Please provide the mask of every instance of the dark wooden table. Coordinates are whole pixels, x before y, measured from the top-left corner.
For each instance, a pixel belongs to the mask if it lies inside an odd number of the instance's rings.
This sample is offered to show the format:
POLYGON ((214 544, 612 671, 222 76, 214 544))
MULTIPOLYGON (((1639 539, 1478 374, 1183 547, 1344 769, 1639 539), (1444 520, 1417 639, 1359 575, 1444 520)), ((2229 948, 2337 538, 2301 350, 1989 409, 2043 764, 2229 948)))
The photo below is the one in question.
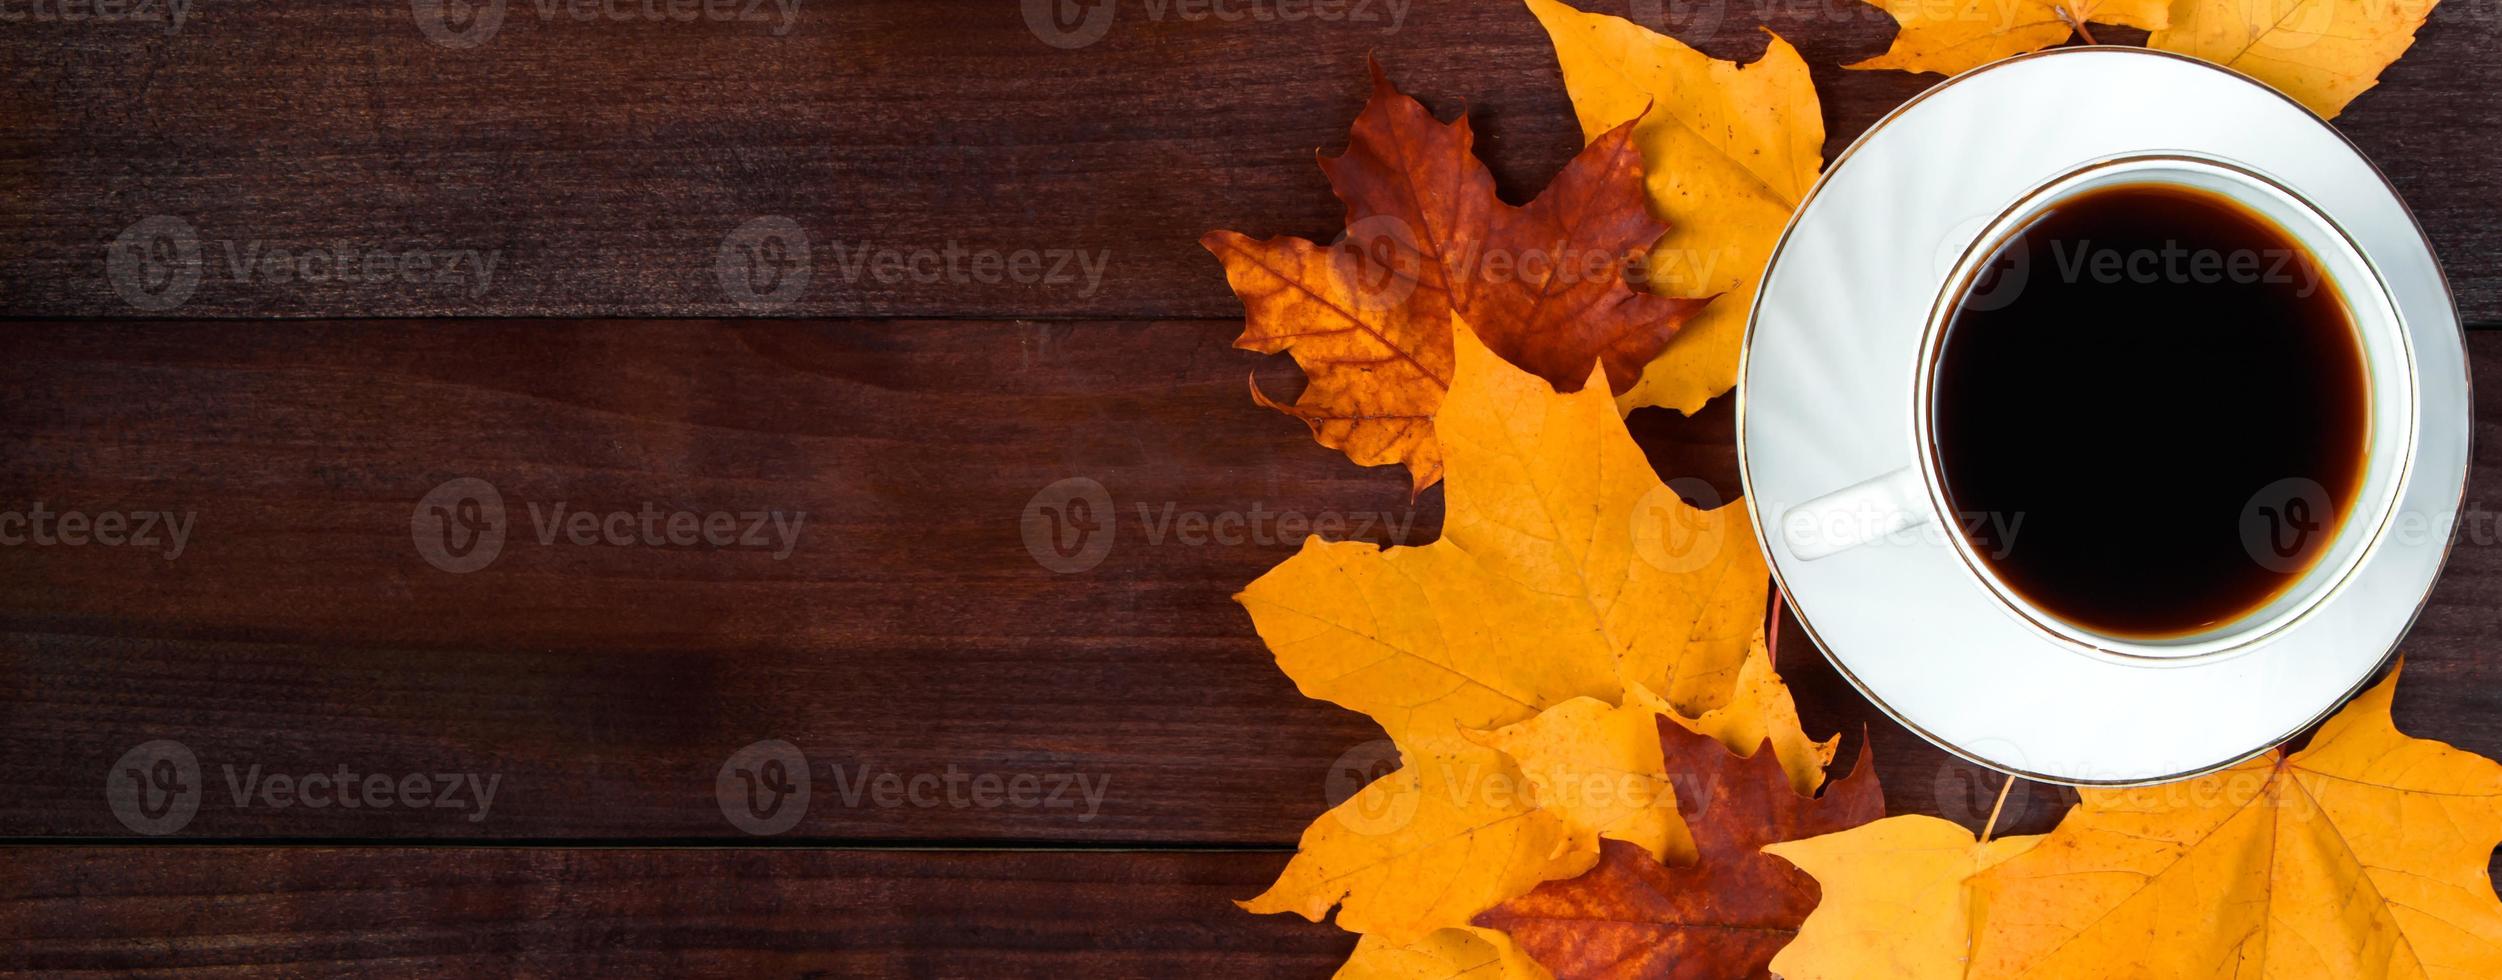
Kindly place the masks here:
MULTIPOLYGON (((1196 237, 1211 227, 1329 237, 1340 217, 1311 155, 1343 144, 1371 55, 1446 115, 1465 107, 1507 195, 1533 193, 1578 145, 1551 53, 1529 14, 1504 1, 1319 7, 1120 0, 1096 41, 1057 47, 1010 0, 855 0, 701 6, 259 0, 73 21, 33 12, 0 28, 0 345, 0 511, 49 514, 54 542, 0 546, 0 967, 37 974, 173 970, 272 975, 1326 975, 1352 942, 1329 926, 1241 912, 1330 799, 1332 768, 1379 760, 1369 721, 1294 692, 1228 595, 1294 549, 1298 519, 1337 514, 1382 542, 1431 540, 1441 493, 1410 501, 1398 472, 1357 469, 1245 395, 1245 374, 1290 392, 1292 364, 1229 349, 1241 312, 1196 237), (1117 506, 1113 547, 1088 568, 1028 548, 1024 516, 1037 493, 1069 477, 1096 480, 1117 506), (735 819, 771 740, 806 758, 811 798, 784 820, 735 819), (804 283, 763 232, 796 228, 812 248, 804 283), (475 544, 483 498, 490 485, 505 517, 500 547, 475 544), (1191 532, 1222 514, 1250 522, 1239 538, 1191 532), (159 792, 191 773, 192 813, 159 792)), ((2438 245, 2468 322, 2502 327, 2502 17, 2489 2, 2450 0, 2400 63, 2338 123, 2390 173, 2438 245)), ((2502 332, 2471 335, 2482 395, 2469 524, 2412 639, 2399 722, 2414 732, 2502 756, 2502 528, 2483 502, 2502 487, 2502 332)), ((1835 68, 1884 48, 1890 24, 1853 0, 1669 3, 1674 28, 1716 54, 1753 56, 1767 20, 1815 65, 1833 152, 1933 78, 1835 68)), ((1979 822, 1998 783, 1877 716, 1806 646, 1778 651, 1811 728, 1874 749, 1891 809, 1979 822)), ((1645 410, 1632 421, 1660 468, 1736 493, 1726 399, 1690 419, 1645 410)), ((2069 797, 2027 785, 2009 807, 2016 830, 2045 830, 2069 797)))

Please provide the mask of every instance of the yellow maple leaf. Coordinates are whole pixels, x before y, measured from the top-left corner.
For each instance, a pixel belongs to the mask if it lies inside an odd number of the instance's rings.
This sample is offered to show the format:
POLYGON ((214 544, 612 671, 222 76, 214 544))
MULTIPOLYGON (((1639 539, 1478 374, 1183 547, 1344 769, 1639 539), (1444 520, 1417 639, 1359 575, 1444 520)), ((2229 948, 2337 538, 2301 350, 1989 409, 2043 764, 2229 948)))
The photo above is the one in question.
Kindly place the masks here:
MULTIPOLYGON (((1825 782, 1825 769, 1832 763, 1841 741, 1838 734, 1819 743, 1805 734, 1792 696, 1776 670, 1763 628, 1759 626, 1750 644, 1730 702, 1690 720, 1661 705, 1657 706, 1673 721, 1693 732, 1710 736, 1740 755, 1749 756, 1769 739, 1796 793, 1813 796, 1825 782)), ((1636 689, 1634 700, 1648 697, 1649 691, 1636 689)))
POLYGON ((1282 668, 1305 693, 1370 715, 1403 747, 1413 734, 1497 729, 1579 696, 1619 703, 1629 683, 1657 690, 1678 712, 1696 716, 1729 702, 1765 606, 1769 573, 1740 503, 1700 512, 1684 504, 1661 482, 1619 418, 1603 384, 1563 395, 1490 353, 1464 324, 1455 324, 1457 363, 1453 385, 1435 422, 1448 461, 1444 536, 1427 546, 1384 549, 1370 543, 1308 540, 1299 552, 1237 595, 1282 668))
POLYGON ((2308 978, 2312 977, 2487 978, 2502 976, 2502 900, 2497 900, 2487 865, 2502 837, 2502 765, 2439 742, 2403 736, 2389 720, 2395 672, 2324 725, 2306 748, 2289 756, 2277 751, 2201 779, 2130 790, 2083 790, 2082 800, 2040 844, 1973 879, 1985 913, 1974 943, 1974 976, 2308 978))
MULTIPOLYGON (((2166 27, 2171 0, 1866 0, 1888 12, 1901 27, 1886 53, 1845 67, 1852 69, 1888 69, 1953 75, 1996 60, 2065 43, 2087 22, 2114 24, 2152 31, 2166 27)), ((2247 0, 2219 0, 2224 3, 2243 3, 2247 0)))
POLYGON ((1658 710, 1635 702, 1622 707, 1587 697, 1564 702, 1529 720, 1485 734, 1483 741, 1513 759, 1525 776, 1537 805, 1560 819, 1571 836, 1573 849, 1595 854, 1599 836, 1632 843, 1664 863, 1693 863, 1695 852, 1691 836, 1678 814, 1673 785, 1662 760, 1658 710))
POLYGON ((1348 961, 1335 973, 1335 980, 1551 980, 1551 975, 1526 955, 1509 937, 1497 930, 1470 926, 1437 930, 1414 944, 1396 945, 1371 934, 1360 939, 1348 961))
POLYGON ((1547 710, 1532 719, 1482 735, 1478 740, 1500 750, 1518 765, 1532 789, 1538 806, 1556 814, 1564 823, 1577 850, 1595 853, 1599 836, 1634 844, 1665 864, 1692 864, 1697 857, 1692 836, 1678 811, 1676 780, 1694 775, 1669 773, 1663 760, 1658 723, 1663 718, 1696 733, 1710 736, 1741 756, 1750 756, 1769 740, 1796 792, 1811 796, 1820 787, 1839 744, 1839 736, 1818 743, 1805 735, 1789 692, 1778 678, 1760 628, 1751 642, 1733 701, 1696 719, 1685 718, 1642 685, 1632 685, 1620 707, 1592 698, 1577 698, 1547 710))
POLYGON ((1972 876, 2030 850, 2041 836, 2005 838, 1982 843, 1960 825, 1931 816, 1909 815, 1883 819, 1838 833, 1770 845, 1763 850, 1791 862, 1818 880, 1823 896, 1794 939, 1771 960, 1771 972, 1788 980, 1961 980, 1966 977, 1974 913, 1968 882, 1972 876))
POLYGON ((1596 853, 1577 854, 1564 845, 1568 834, 1557 815, 1537 809, 1517 768, 1499 752, 1453 735, 1402 741, 1403 767, 1373 782, 1315 821, 1301 837, 1298 854, 1265 893, 1239 905, 1254 913, 1294 912, 1317 923, 1336 905, 1341 928, 1376 936, 1397 947, 1417 943, 1444 926, 1465 925, 1470 917, 1545 880, 1576 876, 1595 862, 1596 853))
POLYGON ((1738 356, 1753 294, 1779 234, 1821 170, 1824 129, 1808 67, 1795 49, 1775 34, 1762 58, 1749 65, 1717 60, 1674 40, 1617 17, 1585 13, 1553 0, 1525 0, 1551 38, 1585 140, 1596 140, 1616 126, 1639 117, 1633 136, 1643 156, 1646 192, 1653 207, 1673 228, 1652 247, 1645 272, 1652 291, 1678 297, 1719 296, 1677 334, 1620 400, 1626 409, 1653 404, 1690 413, 1735 384, 1738 356))
POLYGON ((2353 99, 2376 84, 2380 73, 2406 51, 2438 0, 2178 0, 2168 28, 2151 34, 2148 46, 2181 53, 2233 68, 2279 89, 2324 117, 2335 118, 2353 99))
POLYGON ((1635 686, 1667 691, 1658 701, 1690 716, 1731 705, 1765 608, 1769 575, 1741 505, 1697 512, 1664 486, 1627 432, 1603 384, 1564 394, 1495 356, 1455 317, 1455 372, 1435 424, 1448 461, 1445 535, 1429 546, 1392 548, 1317 539, 1237 595, 1282 668, 1305 693, 1371 715, 1399 747, 1406 765, 1317 820, 1278 883, 1245 906, 1259 912, 1294 911, 1316 921, 1336 904, 1340 926, 1406 946, 1546 880, 1578 874, 1596 860, 1595 840, 1579 845, 1557 812, 1540 810, 1516 765, 1499 751, 1467 741, 1464 732, 1507 727, 1579 697, 1618 705, 1635 686))

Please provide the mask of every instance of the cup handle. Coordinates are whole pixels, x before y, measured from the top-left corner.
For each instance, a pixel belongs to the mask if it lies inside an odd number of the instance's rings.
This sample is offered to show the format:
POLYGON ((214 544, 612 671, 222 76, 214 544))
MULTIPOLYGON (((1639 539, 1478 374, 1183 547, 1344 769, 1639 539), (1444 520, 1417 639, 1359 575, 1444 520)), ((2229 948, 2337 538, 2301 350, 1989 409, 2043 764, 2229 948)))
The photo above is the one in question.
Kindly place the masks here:
POLYGON ((1906 467, 1823 495, 1791 508, 1782 517, 1782 538, 1789 551, 1799 559, 1812 562, 1932 521, 1933 515, 1927 501, 1925 484, 1917 467, 1906 467))

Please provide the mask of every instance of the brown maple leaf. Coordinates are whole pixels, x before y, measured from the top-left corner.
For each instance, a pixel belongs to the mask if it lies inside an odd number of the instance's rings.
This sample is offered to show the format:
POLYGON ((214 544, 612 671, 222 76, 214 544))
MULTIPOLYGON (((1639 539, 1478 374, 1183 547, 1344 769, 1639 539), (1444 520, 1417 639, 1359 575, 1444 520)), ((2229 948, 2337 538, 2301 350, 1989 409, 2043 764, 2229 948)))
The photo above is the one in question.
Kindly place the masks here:
POLYGON ((1253 387, 1257 401, 1305 419, 1319 440, 1365 465, 1406 464, 1418 491, 1440 478, 1441 460, 1431 421, 1452 378, 1451 314, 1464 317, 1494 352, 1566 393, 1580 388, 1597 362, 1617 394, 1631 387, 1686 320, 1709 301, 1656 296, 1627 284, 1627 267, 1669 228, 1646 209, 1640 158, 1628 123, 1590 143, 1531 204, 1514 208, 1496 197, 1492 173, 1472 154, 1473 136, 1465 117, 1446 124, 1391 85, 1376 62, 1373 93, 1353 126, 1348 150, 1318 162, 1348 211, 1345 237, 1329 246, 1287 236, 1258 241, 1230 231, 1210 232, 1201 242, 1222 261, 1248 316, 1238 347, 1270 353, 1290 352, 1310 381, 1294 406, 1277 404, 1253 387))
POLYGON ((1768 976, 1769 962, 1819 902, 1816 880, 1779 858, 1760 852, 1764 845, 1840 831, 1882 817, 1882 796, 1865 752, 1851 776, 1829 784, 1820 798, 1797 795, 1774 753, 1760 748, 1750 757, 1737 757, 1715 740, 1662 720, 1660 727, 1666 771, 1672 774, 1680 812, 1691 830, 1699 858, 1688 865, 1661 864, 1635 845, 1604 839, 1599 864, 1578 878, 1548 883, 1476 917, 1473 924, 1505 931, 1557 978, 1710 978, 1768 976))

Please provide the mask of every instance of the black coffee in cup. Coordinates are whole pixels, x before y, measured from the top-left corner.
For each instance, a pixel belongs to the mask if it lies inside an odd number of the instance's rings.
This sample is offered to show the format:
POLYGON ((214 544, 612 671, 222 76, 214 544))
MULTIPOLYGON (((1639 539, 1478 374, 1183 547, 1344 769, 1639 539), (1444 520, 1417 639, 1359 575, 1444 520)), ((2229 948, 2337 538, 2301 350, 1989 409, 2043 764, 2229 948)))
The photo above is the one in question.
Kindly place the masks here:
POLYGON ((2088 631, 2128 639, 2176 638, 2228 623, 2264 606, 2301 578, 2328 548, 2363 479, 2370 427, 2365 361, 2353 317, 2318 259, 2271 219, 2216 193, 2175 184, 2137 183, 2093 188, 2059 202, 2005 238, 1950 312, 1934 363, 1931 424, 1940 483, 1974 550, 2004 584, 2039 608, 2088 631))

